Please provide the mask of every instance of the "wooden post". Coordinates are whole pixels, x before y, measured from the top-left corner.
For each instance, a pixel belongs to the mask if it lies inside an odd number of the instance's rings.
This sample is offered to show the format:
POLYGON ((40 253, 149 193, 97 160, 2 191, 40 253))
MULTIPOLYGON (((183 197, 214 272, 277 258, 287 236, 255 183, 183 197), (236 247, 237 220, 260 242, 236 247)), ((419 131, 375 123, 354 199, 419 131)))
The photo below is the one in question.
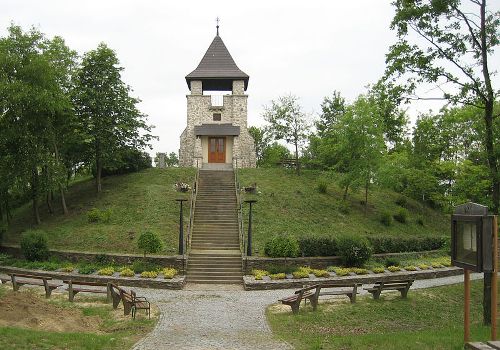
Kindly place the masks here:
POLYGON ((469 342, 470 334, 470 270, 466 269, 464 269, 464 343, 468 343, 469 342))
POLYGON ((493 231, 493 267, 491 293, 491 340, 495 341, 497 337, 497 332, 496 328, 497 322, 497 284, 498 262, 498 217, 495 215, 493 218, 493 223, 492 227, 493 231))

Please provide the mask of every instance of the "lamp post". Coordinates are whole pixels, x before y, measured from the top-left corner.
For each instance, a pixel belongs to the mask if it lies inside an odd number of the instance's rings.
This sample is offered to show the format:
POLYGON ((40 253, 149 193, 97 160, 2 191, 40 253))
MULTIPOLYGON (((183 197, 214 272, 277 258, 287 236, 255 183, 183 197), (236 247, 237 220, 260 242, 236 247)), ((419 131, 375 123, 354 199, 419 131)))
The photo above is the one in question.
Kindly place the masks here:
POLYGON ((177 202, 180 202, 180 207, 179 226, 179 244, 178 249, 179 255, 184 255, 184 239, 183 220, 183 202, 187 201, 187 199, 181 199, 176 199, 177 202))
POLYGON ((247 250, 247 256, 252 256, 252 204, 257 202, 257 200, 245 200, 245 203, 249 203, 249 214, 248 231, 247 250))

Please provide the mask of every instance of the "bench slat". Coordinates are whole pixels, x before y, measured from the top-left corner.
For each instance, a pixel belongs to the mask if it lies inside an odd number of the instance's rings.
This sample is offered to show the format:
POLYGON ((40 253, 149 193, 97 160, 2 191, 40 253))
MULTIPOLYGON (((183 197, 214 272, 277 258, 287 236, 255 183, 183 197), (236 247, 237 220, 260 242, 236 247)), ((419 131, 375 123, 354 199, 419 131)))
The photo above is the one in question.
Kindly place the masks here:
POLYGON ((29 274, 9 273, 8 275, 11 276, 27 278, 36 279, 41 279, 50 280, 53 278, 51 277, 42 276, 30 274, 29 274))

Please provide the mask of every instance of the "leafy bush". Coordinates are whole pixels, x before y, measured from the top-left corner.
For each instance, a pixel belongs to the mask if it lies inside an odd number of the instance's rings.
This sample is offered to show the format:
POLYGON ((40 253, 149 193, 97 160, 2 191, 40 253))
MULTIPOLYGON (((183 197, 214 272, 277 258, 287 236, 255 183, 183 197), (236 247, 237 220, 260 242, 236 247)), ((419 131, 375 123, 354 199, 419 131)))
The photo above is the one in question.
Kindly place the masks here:
POLYGON ((340 276, 345 276, 349 275, 350 270, 346 268, 334 267, 333 268, 333 273, 334 271, 336 275, 342 277, 340 276))
POLYGON ((67 264, 63 266, 60 270, 60 271, 69 273, 74 271, 75 270, 75 266, 71 264, 67 264))
POLYGON ((451 265, 451 258, 448 256, 444 256, 446 257, 442 257, 434 259, 433 258, 433 262, 434 262, 446 267, 450 267, 451 265))
POLYGON ((427 270, 431 267, 429 265, 425 264, 419 264, 418 267, 419 269, 423 270, 427 270))
POLYGON ((78 269, 78 273, 86 275, 94 273, 97 269, 97 268, 95 265, 91 264, 87 264, 80 266, 78 269))
POLYGON ((322 194, 326 194, 328 189, 328 186, 326 182, 319 182, 317 186, 317 191, 322 194))
POLYGON ((386 268, 390 266, 399 266, 400 264, 400 260, 398 259, 393 257, 389 257, 388 259, 387 257, 384 264, 386 268))
POLYGON ((309 277, 309 273, 307 271, 298 269, 300 270, 295 271, 292 273, 293 277, 293 278, 298 279, 307 278, 309 277))
POLYGON ((272 257, 295 257, 299 256, 299 246, 298 242, 296 238, 290 235, 284 234, 280 234, 273 237, 265 243, 265 255, 272 257))
POLYGON ((102 222, 107 223, 110 221, 111 215, 111 210, 109 209, 101 210, 97 208, 92 208, 87 212, 87 216, 88 222, 93 223, 102 222))
POLYGON ((144 271, 139 275, 143 278, 157 278, 158 274, 158 272, 156 271, 144 271))
POLYGON ((380 216, 380 222, 384 225, 388 227, 392 225, 393 221, 393 217, 392 217, 391 213, 387 212, 382 212, 380 216))
POLYGON ((112 276, 114 273, 115 272, 113 267, 107 267, 105 268, 99 269, 97 272, 98 275, 108 276, 112 276))
POLYGON ((350 267, 362 267, 370 258, 372 254, 372 249, 369 241, 365 238, 358 237, 354 237, 343 236, 338 239, 338 246, 339 256, 341 259, 343 265, 350 267))
POLYGON ((365 275, 369 273, 370 272, 366 269, 362 268, 350 268, 349 270, 354 273, 358 275, 365 275))
POLYGON ((261 280, 263 276, 265 276, 269 275, 269 272, 265 270, 253 269, 252 271, 252 275, 254 276, 256 280, 261 280))
POLYGON ((144 252, 144 257, 148 253, 152 254, 153 253, 157 253, 161 251, 163 247, 162 241, 161 240, 159 236, 155 233, 150 231, 145 231, 147 232, 142 233, 139 238, 138 241, 138 248, 144 252))
POLYGON ((270 274, 274 274, 281 273, 290 274, 298 268, 296 266, 288 265, 282 266, 284 265, 272 265, 272 264, 266 266, 269 273, 270 274))
POLYGON ((29 230, 22 234, 21 241, 20 243, 22 252, 25 258, 30 261, 39 261, 48 259, 49 253, 46 232, 39 230, 29 230))
POLYGON ((337 243, 336 239, 332 237, 325 237, 309 236, 299 238, 299 244, 301 255, 306 257, 317 256, 334 256, 338 254, 337 243))
POLYGON ((147 261, 137 260, 133 262, 132 267, 133 271, 140 274, 141 273, 145 271, 157 271, 161 269, 162 268, 158 265, 153 263, 151 263, 147 261))
POLYGON ((165 279, 171 279, 177 275, 178 271, 174 268, 165 268, 161 271, 165 279))
POLYGON ((441 263, 437 262, 432 262, 431 264, 432 268, 440 268, 444 267, 441 263))
POLYGON ((409 214, 407 209, 403 208, 400 208, 397 213, 393 215, 393 216, 395 220, 401 223, 406 223, 409 214))
POLYGON ((313 274, 317 277, 330 277, 330 275, 328 271, 326 270, 318 269, 314 269, 310 272, 313 274))
POLYGON ((407 271, 416 271, 417 269, 416 267, 412 265, 407 265, 409 266, 404 266, 404 269, 407 271))
POLYGON ((424 226, 424 222, 423 218, 419 217, 418 219, 417 217, 416 223, 421 226, 424 226))
POLYGON ((3 237, 6 235, 7 231, 7 225, 6 225, 2 223, 0 223, 0 244, 2 243, 3 237))
POLYGON ((270 274, 269 277, 273 280, 282 280, 286 278, 286 274, 284 273, 278 273, 274 274, 270 274))
POLYGON ((94 260, 94 262, 100 265, 106 265, 110 264, 112 259, 107 255, 105 254, 96 254, 93 260, 94 260))
POLYGON ((402 196, 398 198, 397 198, 395 202, 398 206, 405 208, 407 208, 408 204, 407 198, 402 196))
POLYGON ((384 273, 385 272, 385 268, 381 267, 376 267, 371 270, 376 274, 384 273))
POLYGON ((338 208, 339 212, 345 215, 349 215, 351 211, 351 209, 350 204, 346 201, 342 201, 338 204, 338 208))
POLYGON ((386 268, 388 269, 387 270, 391 272, 396 272, 401 270, 402 269, 398 266, 390 266, 386 268))
POLYGON ((367 238, 372 245, 376 254, 405 252, 434 250, 441 249, 446 244, 446 238, 442 237, 409 237, 387 236, 369 236, 367 238))
POLYGON ((120 276, 125 277, 133 277, 135 276, 135 272, 132 269, 128 268, 123 268, 120 272, 120 276))

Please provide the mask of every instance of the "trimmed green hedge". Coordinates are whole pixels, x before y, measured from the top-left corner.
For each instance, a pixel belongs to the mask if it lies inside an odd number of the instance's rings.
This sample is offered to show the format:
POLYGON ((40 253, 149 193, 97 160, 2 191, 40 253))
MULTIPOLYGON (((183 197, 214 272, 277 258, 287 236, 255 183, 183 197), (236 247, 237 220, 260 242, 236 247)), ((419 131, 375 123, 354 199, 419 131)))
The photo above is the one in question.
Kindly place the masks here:
POLYGON ((405 237, 383 236, 376 236, 374 237, 367 237, 373 248, 375 254, 389 253, 412 252, 435 250, 443 248, 446 243, 446 237, 405 237))

